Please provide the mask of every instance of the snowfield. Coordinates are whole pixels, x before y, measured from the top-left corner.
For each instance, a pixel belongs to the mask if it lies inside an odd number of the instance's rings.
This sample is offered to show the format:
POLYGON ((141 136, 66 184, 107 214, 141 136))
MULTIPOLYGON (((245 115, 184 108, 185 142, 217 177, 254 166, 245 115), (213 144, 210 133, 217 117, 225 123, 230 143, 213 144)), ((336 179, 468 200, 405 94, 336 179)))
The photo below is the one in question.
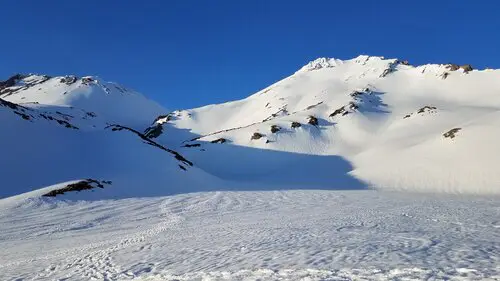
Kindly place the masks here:
POLYGON ((366 191, 311 191, 225 192, 194 193, 165 197, 96 201, 60 201, 53 199, 35 199, 13 202, 5 209, 0 204, 0 280, 289 280, 498 280, 500 276, 500 227, 498 198, 420 195, 366 191))
POLYGON ((435 64, 413 66, 403 60, 366 56, 348 60, 321 58, 310 62, 291 75, 245 99, 191 109, 170 111, 132 90, 96 77, 29 75, 18 74, 0 82, 0 121, 2 157, 0 170, 0 280, 500 280, 500 116, 500 70, 475 70, 471 65, 435 64))

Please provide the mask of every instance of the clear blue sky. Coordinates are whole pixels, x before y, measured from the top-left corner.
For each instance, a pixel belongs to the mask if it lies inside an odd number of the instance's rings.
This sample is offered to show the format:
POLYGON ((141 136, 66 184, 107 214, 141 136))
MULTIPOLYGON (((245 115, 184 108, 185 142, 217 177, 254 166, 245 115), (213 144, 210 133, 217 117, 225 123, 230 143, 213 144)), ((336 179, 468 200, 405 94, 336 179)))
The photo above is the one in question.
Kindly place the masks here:
POLYGON ((30 72, 54 75, 72 74, 81 75, 98 75, 106 80, 115 81, 135 89, 171 109, 192 107, 242 98, 292 73, 310 60, 323 56, 346 59, 365 54, 408 59, 413 64, 454 62, 459 64, 468 63, 480 68, 489 67, 500 68, 500 1, 496 0, 389 0, 300 1, 262 0, 193 1, 155 0, 131 1, 105 0, 65 1, 15 0, 1 3, 0 32, 0 80, 16 72, 30 72))

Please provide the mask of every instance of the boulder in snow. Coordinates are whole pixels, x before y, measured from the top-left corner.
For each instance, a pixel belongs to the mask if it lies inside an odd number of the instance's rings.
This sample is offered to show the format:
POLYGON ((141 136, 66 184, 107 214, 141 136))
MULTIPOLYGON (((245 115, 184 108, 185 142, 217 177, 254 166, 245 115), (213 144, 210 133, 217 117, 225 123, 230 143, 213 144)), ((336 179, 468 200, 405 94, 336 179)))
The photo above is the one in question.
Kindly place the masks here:
POLYGON ((264 135, 260 133, 256 132, 252 135, 251 140, 257 140, 263 137, 264 135))
POLYGON ((450 138, 452 139, 456 137, 456 133, 457 133, 462 129, 460 128, 454 128, 452 129, 442 135, 446 138, 450 138))
POLYGON ((210 143, 217 143, 221 144, 227 142, 227 140, 223 138, 219 138, 215 140, 210 141, 212 142, 210 143))
POLYGON ((308 118, 308 124, 310 124, 314 126, 317 126, 319 123, 317 118, 311 115, 308 118))

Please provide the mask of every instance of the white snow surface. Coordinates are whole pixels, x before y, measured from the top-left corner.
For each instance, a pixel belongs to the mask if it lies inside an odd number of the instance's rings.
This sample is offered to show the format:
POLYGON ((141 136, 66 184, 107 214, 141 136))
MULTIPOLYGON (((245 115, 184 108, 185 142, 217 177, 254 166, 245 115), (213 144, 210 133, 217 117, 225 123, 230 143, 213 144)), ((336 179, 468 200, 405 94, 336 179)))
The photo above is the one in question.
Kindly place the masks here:
POLYGON ((18 76, 0 83, 0 120, 2 159, 0 173, 0 280, 500 280, 500 197, 500 148, 500 70, 452 70, 450 65, 411 66, 399 60, 380 57, 360 56, 350 60, 323 58, 312 61, 288 77, 242 100, 171 112, 136 92, 96 77, 51 77, 40 75, 18 76))
POLYGON ((54 199, 0 200, 0 280, 498 280, 500 276, 500 243, 499 198, 467 197, 387 193, 375 191, 301 191, 222 192, 209 192, 160 197, 94 201, 62 201, 54 199))

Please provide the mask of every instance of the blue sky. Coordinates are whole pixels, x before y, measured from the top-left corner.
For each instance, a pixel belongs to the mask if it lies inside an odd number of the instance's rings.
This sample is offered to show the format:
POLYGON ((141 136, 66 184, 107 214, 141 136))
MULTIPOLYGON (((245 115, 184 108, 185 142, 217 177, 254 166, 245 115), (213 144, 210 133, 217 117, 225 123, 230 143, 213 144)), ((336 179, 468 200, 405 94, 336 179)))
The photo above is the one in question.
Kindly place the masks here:
POLYGON ((407 59, 413 64, 454 62, 460 64, 469 63, 478 68, 491 67, 500 69, 500 37, 498 33, 500 29, 500 1, 440 0, 405 1, 401 0, 314 1, 254 0, 250 1, 214 0, 184 1, 180 0, 114 1, 109 0, 63 1, 15 0, 2 2, 0 22, 1 45, 0 54, 0 79, 4 79, 16 72, 56 75, 72 74, 81 75, 98 75, 106 80, 115 81, 137 90, 158 101, 170 109, 187 108, 243 98, 290 74, 309 61, 322 56, 346 59, 365 54, 407 59))

